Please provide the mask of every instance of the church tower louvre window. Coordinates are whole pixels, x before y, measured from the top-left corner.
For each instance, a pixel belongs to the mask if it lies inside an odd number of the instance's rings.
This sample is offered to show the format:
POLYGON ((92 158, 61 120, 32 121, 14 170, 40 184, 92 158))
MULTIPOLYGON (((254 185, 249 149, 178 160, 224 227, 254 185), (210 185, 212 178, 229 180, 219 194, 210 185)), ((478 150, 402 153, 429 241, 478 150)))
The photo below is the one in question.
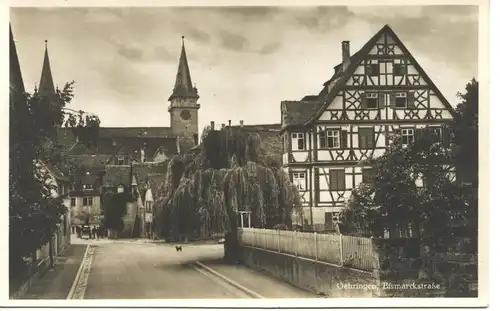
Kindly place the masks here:
POLYGON ((198 132, 198 111, 200 107, 198 103, 199 96, 196 86, 193 86, 184 41, 184 35, 182 38, 182 46, 176 78, 172 93, 168 99, 170 103, 169 108, 171 129, 173 134, 178 137, 182 141, 182 145, 188 147, 192 147, 197 144, 198 132))

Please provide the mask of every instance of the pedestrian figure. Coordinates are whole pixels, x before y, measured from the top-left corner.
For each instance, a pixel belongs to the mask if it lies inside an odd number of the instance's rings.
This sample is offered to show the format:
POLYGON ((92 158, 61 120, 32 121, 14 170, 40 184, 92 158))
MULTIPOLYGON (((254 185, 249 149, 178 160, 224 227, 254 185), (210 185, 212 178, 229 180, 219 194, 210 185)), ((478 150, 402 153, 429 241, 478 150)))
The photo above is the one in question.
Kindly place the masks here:
POLYGON ((96 235, 97 239, 100 239, 101 237, 100 230, 100 226, 97 226, 96 229, 96 235))
POLYGON ((82 227, 78 226, 76 228, 76 233, 78 238, 81 238, 81 228, 82 227))
POLYGON ((94 225, 91 230, 91 235, 92 237, 90 238, 94 239, 96 234, 96 228, 94 225))

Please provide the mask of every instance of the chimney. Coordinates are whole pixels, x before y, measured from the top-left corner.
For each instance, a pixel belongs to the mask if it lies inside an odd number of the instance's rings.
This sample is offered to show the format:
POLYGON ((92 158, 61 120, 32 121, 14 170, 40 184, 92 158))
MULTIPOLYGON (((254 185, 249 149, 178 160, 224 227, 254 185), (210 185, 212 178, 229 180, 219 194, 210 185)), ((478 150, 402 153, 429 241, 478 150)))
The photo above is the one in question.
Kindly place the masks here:
POLYGON ((343 71, 345 71, 350 63, 350 42, 348 41, 342 41, 342 67, 343 71))
POLYGON ((244 121, 242 120, 240 120, 240 127, 243 127, 244 121))
POLYGON ((228 125, 230 128, 231 124, 231 120, 228 120, 228 125))
POLYGON ((225 128, 225 123, 222 123, 221 127, 222 129, 225 128))
POLYGON ((212 121, 211 120, 210 125, 211 130, 214 130, 215 128, 215 123, 216 122, 212 121))

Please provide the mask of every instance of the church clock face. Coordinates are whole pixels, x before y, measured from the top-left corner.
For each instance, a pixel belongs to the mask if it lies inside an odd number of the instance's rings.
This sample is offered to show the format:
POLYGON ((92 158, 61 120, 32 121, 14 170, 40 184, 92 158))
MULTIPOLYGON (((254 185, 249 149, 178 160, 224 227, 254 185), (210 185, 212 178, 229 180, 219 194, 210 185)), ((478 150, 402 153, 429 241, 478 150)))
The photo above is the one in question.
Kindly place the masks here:
POLYGON ((185 110, 181 111, 180 115, 183 120, 190 120, 191 118, 191 114, 188 110, 185 110))

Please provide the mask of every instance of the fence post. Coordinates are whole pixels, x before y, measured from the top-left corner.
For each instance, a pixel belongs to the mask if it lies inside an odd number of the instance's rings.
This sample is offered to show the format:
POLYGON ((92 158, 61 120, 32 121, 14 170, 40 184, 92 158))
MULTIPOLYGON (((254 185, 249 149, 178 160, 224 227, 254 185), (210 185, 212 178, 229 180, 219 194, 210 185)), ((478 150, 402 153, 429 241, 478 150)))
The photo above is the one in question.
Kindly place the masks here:
POLYGON ((262 248, 267 249, 267 232, 265 231, 263 232, 264 238, 264 242, 262 248))
POLYGON ((343 241, 342 234, 338 235, 340 236, 340 265, 343 266, 343 241))
POLYGON ((278 228, 277 232, 278 240, 277 245, 278 253, 279 253, 281 252, 280 247, 280 231, 278 228))
POLYGON ((294 231, 293 240, 293 245, 295 256, 299 255, 298 254, 297 249, 297 231, 294 231))
POLYGON ((317 232, 314 232, 314 252, 315 260, 318 260, 318 252, 317 237, 317 232))

